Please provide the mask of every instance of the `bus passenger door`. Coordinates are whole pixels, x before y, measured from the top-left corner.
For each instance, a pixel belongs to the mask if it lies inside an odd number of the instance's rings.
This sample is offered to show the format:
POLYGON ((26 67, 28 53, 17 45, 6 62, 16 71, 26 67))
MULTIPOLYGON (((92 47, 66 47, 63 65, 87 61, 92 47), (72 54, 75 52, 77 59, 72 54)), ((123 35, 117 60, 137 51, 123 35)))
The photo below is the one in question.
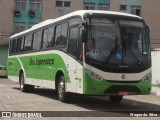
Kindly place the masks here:
POLYGON ((71 27, 69 30, 68 49, 68 54, 66 62, 67 62, 67 69, 69 77, 69 83, 66 84, 66 91, 71 92, 77 93, 77 65, 78 63, 77 58, 78 44, 79 36, 78 38, 79 34, 78 35, 79 31, 79 27, 77 26, 73 26, 75 27, 71 27))

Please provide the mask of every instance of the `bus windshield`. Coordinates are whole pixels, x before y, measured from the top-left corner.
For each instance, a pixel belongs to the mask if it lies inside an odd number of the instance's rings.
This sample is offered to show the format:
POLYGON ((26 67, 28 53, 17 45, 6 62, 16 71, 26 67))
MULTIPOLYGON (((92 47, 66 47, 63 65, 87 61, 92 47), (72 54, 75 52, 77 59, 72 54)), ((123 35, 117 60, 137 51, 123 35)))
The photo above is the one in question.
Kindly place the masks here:
POLYGON ((144 23, 139 21, 123 20, 104 18, 91 18, 88 27, 88 38, 85 44, 86 62, 91 65, 93 66, 109 72, 139 72, 144 70, 148 66, 149 68, 150 64, 150 51, 149 40, 148 36, 147 31, 144 26, 144 23))

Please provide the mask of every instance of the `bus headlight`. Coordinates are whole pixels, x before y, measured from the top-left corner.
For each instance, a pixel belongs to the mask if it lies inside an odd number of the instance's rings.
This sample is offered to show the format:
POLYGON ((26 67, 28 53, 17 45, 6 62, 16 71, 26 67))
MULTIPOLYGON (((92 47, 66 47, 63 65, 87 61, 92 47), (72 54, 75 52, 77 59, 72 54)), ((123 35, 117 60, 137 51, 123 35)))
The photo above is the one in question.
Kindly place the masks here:
POLYGON ((93 79, 97 80, 101 81, 99 80, 104 80, 101 76, 97 74, 90 70, 86 69, 87 74, 93 79))
POLYGON ((141 80, 146 81, 151 80, 152 76, 152 74, 150 73, 148 74, 141 79, 141 80))

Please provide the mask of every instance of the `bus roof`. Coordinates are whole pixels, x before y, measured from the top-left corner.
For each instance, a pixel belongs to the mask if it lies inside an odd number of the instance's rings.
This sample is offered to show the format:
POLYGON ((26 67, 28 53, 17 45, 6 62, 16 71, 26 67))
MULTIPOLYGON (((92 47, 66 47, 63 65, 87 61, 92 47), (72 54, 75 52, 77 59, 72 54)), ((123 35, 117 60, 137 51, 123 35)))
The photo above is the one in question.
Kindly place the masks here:
POLYGON ((55 19, 49 19, 44 21, 32 26, 30 29, 23 31, 19 33, 15 34, 9 38, 11 39, 20 35, 22 35, 26 33, 30 32, 44 26, 49 25, 55 22, 65 19, 70 17, 79 15, 80 16, 83 18, 83 15, 86 13, 95 13, 104 14, 117 15, 124 16, 133 17, 137 18, 142 19, 141 17, 131 14, 119 12, 109 11, 93 10, 77 10, 79 11, 72 12, 63 16, 59 17, 55 19))

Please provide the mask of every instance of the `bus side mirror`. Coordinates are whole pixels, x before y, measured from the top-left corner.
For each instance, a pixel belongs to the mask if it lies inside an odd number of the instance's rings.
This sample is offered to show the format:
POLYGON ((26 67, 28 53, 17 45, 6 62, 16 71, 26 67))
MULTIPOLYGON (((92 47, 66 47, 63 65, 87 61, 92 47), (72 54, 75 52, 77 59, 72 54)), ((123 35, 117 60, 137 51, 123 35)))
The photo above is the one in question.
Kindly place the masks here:
POLYGON ((87 40, 87 30, 86 29, 82 29, 81 41, 84 42, 87 40))

